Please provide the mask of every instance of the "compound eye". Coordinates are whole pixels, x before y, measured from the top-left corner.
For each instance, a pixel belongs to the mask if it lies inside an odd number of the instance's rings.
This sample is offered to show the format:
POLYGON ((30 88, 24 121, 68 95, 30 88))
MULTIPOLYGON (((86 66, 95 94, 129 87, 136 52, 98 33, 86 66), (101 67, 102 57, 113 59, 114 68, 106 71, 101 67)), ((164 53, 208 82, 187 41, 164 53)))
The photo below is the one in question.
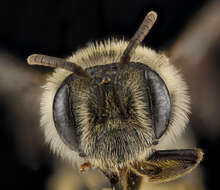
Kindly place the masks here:
POLYGON ((79 152, 79 136, 77 135, 77 131, 76 124, 74 116, 71 112, 71 109, 69 88, 70 87, 66 84, 59 88, 55 96, 53 104, 53 116, 56 129, 60 137, 65 144, 74 151, 79 152))
POLYGON ((150 109, 152 114, 153 126, 155 135, 158 140, 165 132, 169 124, 171 113, 171 102, 169 92, 164 81, 163 80, 157 73, 149 69, 145 71, 145 79, 147 80, 149 95, 150 109))

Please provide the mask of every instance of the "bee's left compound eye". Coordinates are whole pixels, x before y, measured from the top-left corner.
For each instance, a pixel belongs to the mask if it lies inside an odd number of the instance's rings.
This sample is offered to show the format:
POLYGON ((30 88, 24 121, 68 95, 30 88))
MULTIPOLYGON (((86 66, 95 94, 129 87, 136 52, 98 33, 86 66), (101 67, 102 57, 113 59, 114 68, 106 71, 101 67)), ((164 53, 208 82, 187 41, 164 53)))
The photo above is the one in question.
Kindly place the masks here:
POLYGON ((148 90, 148 94, 149 100, 150 110, 152 114, 152 119, 154 131, 156 138, 158 139, 163 135, 167 128, 169 124, 171 113, 171 102, 169 92, 164 81, 163 80, 157 73, 149 69, 148 69, 146 70, 145 71, 145 79, 147 80, 148 90))

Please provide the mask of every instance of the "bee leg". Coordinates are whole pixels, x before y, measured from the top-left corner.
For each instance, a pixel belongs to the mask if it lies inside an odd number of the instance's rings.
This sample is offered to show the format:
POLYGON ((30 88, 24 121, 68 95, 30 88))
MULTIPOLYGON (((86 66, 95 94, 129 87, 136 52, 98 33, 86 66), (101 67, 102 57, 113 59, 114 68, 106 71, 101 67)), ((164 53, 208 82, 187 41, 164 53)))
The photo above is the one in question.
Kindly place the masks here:
POLYGON ((113 190, 124 190, 123 187, 122 183, 118 182, 117 184, 112 184, 112 186, 111 186, 113 190))
POLYGON ((131 170, 127 170, 127 169, 119 172, 119 174, 112 173, 106 172, 103 171, 104 175, 109 179, 111 186, 112 189, 115 190, 138 190, 140 186, 142 177, 141 177, 137 175, 133 172, 131 170))
POLYGON ((126 189, 124 190, 138 190, 140 188, 142 177, 137 175, 133 172, 130 170, 127 172, 126 179, 126 189))
POLYGON ((197 149, 187 149, 165 150, 158 150, 154 153, 146 160, 140 163, 133 166, 132 171, 136 173, 137 175, 144 176, 147 181, 148 179, 148 182, 155 182, 159 183, 171 181, 179 178, 189 173, 196 168, 202 159, 203 157, 203 151, 200 149, 195 148, 197 149))
POLYGON ((111 188, 113 188, 113 190, 121 190, 124 188, 120 187, 121 186, 119 181, 119 177, 118 174, 110 171, 107 171, 101 170, 103 174, 107 177, 111 185, 111 188))
POLYGON ((122 176, 120 175, 121 176, 117 176, 117 179, 116 177, 113 181, 112 179, 114 178, 110 179, 111 186, 113 190, 124 190, 124 181, 122 176), (115 180, 116 179, 118 180, 115 180))
POLYGON ((102 172, 108 179, 109 180, 111 189, 116 190, 124 190, 123 188, 122 179, 121 181, 121 176, 118 172, 114 172, 106 170, 102 170, 100 169, 102 172))

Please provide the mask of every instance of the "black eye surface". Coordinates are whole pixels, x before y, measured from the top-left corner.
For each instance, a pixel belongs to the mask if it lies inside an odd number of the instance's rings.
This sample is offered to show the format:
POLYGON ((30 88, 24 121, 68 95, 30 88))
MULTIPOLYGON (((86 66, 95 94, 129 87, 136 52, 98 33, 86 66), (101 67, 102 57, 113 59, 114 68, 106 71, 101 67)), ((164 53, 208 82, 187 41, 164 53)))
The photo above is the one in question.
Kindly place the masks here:
POLYGON ((74 151, 79 152, 79 138, 77 134, 76 124, 75 121, 74 116, 71 112, 69 100, 70 101, 69 95, 70 96, 69 88, 67 84, 63 84, 58 90, 55 96, 53 104, 53 114, 55 126, 58 133, 63 142, 74 151))
POLYGON ((167 128, 168 127, 171 114, 171 102, 169 92, 167 88, 165 83, 157 73, 149 69, 145 71, 145 78, 147 81, 149 87, 149 91, 151 99, 150 101, 151 105, 150 105, 152 113, 153 124, 156 138, 158 139, 163 135, 167 128))

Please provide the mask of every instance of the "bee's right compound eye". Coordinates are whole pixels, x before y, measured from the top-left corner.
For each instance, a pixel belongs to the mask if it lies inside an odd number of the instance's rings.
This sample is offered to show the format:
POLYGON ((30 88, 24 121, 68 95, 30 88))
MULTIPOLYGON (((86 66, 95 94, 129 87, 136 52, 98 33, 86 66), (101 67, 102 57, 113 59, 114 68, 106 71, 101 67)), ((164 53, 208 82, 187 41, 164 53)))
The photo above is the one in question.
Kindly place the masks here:
POLYGON ((70 102, 70 90, 68 85, 64 83, 58 90, 55 96, 53 104, 53 115, 55 126, 59 136, 66 145, 74 151, 80 153, 79 148, 79 138, 77 134, 76 124, 74 116, 71 111, 70 102))

